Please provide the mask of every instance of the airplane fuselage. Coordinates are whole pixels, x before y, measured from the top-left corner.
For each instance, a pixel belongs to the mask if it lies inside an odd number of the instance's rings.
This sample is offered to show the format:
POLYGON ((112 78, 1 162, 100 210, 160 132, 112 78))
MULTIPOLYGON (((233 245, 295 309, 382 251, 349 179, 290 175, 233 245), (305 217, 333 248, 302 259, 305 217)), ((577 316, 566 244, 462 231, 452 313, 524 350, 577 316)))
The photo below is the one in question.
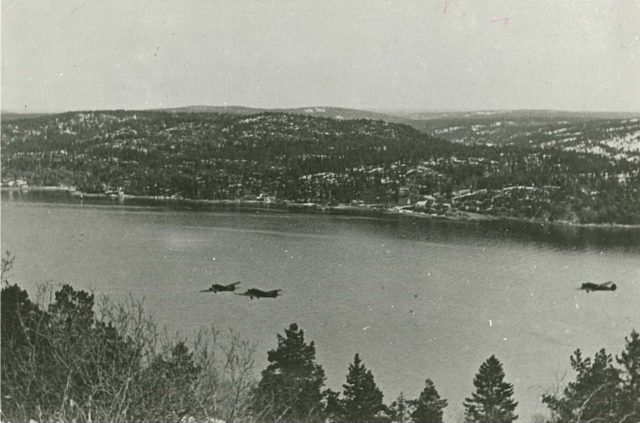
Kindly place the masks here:
POLYGON ((211 292, 215 293, 220 292, 231 292, 235 291, 236 287, 240 282, 236 282, 228 285, 216 284, 212 284, 211 287, 206 290, 200 291, 203 292, 211 292))
POLYGON ((277 289, 278 290, 264 291, 261 290, 253 288, 255 289, 248 289, 243 295, 249 296, 251 298, 249 299, 258 298, 277 298, 281 290, 277 289))
POLYGON ((212 285, 211 290, 215 292, 222 292, 229 291, 233 291, 235 290, 235 286, 219 285, 212 285))
POLYGON ((617 288, 616 284, 599 284, 587 282, 582 284, 580 289, 586 291, 587 293, 591 291, 615 291, 617 288))

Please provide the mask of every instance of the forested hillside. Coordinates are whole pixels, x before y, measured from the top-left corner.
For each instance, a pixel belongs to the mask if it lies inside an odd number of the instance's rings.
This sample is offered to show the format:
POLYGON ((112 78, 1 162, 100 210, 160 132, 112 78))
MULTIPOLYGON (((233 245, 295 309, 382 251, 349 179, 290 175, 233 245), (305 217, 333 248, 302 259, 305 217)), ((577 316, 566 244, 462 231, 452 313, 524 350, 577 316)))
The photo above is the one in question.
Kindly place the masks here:
POLYGON ((261 109, 233 106, 193 106, 165 110, 167 111, 185 113, 224 113, 246 115, 268 112, 288 113, 345 120, 370 119, 408 125, 428 135, 463 144, 503 145, 557 147, 572 151, 588 152, 618 158, 623 157, 640 163, 640 114, 613 112, 574 112, 543 110, 472 111, 466 112, 425 112, 391 111, 376 112, 364 110, 330 107, 308 107, 288 109, 261 109))
POLYGON ((424 114, 408 115, 410 125, 426 133, 462 144, 514 145, 557 146, 565 149, 606 155, 610 157, 625 157, 640 163, 640 116, 631 114, 597 113, 577 113, 546 111, 499 111, 487 112, 424 114))
MULTIPOLYGON (((452 217, 475 214, 580 223, 640 223, 640 166, 631 156, 602 154, 598 151, 562 147, 551 142, 522 146, 464 145, 429 136, 409 126, 378 120, 344 120, 283 113, 261 113, 250 115, 153 111, 102 111, 69 113, 2 121, 2 187, 68 185, 86 193, 113 193, 207 200, 244 200, 364 206, 373 206, 452 217)), ((581 124, 597 127, 597 123, 585 121, 581 124)))

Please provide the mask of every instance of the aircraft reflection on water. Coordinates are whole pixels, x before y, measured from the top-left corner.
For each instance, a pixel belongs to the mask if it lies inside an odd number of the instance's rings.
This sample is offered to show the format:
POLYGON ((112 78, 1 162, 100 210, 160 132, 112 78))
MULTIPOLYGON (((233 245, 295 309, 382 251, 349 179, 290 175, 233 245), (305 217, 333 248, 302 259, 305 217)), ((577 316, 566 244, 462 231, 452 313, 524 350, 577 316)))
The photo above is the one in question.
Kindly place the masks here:
MULTIPOLYGON (((277 298, 282 290, 278 289, 266 291, 255 288, 251 288, 242 293, 235 294, 235 295, 246 296, 250 297, 250 299, 257 298, 277 298)), ((198 291, 202 293, 211 292, 215 293, 222 292, 234 292, 236 288, 241 282, 239 281, 227 285, 217 284, 212 284, 209 288, 198 291)))
POLYGON ((603 283, 599 284, 590 282, 582 283, 581 287, 577 290, 584 290, 588 293, 592 291, 615 291, 617 288, 616 284, 610 281, 603 283))

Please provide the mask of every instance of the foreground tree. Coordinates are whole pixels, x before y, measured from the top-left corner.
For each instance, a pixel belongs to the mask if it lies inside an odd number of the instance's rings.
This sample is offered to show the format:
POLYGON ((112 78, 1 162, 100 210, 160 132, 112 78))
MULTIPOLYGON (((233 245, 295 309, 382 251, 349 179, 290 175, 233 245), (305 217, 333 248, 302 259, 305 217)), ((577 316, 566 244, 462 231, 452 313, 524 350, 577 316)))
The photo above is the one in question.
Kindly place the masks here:
POLYGON ((569 383, 561 395, 543 395, 543 402, 549 407, 554 421, 565 422, 603 421, 605 422, 614 421, 619 407, 618 396, 619 377, 618 372, 613 366, 612 356, 602 349, 592 358, 583 358, 581 351, 577 349, 571 358, 571 366, 577 373, 575 381, 569 383))
POLYGON ((404 393, 401 392, 396 400, 391 403, 388 408, 389 416, 392 421, 396 423, 406 423, 411 421, 411 412, 413 408, 413 401, 405 399, 404 393))
POLYGON ((77 291, 65 284, 55 295, 55 301, 48 306, 48 311, 29 300, 27 293, 14 284, 2 289, 2 377, 3 413, 18 420, 27 420, 32 416, 38 416, 40 420, 63 416, 80 420, 99 416, 108 408, 113 416, 129 405, 121 397, 123 387, 131 385, 140 363, 139 350, 131 339, 126 339, 119 335, 111 323, 96 320, 92 309, 94 304, 93 296, 83 291, 77 291))
POLYGON ((626 344, 624 349, 619 357, 616 357, 616 362, 622 366, 620 375, 622 382, 620 396, 621 396, 620 409, 621 419, 628 419, 628 421, 640 421, 640 335, 634 329, 629 338, 625 337, 626 344))
POLYGON ((27 292, 14 285, 5 283, 0 293, 0 347, 1 351, 0 388, 3 421, 77 421, 120 422, 137 421, 172 422, 209 417, 221 417, 226 421, 248 420, 247 408, 250 390, 253 386, 253 348, 236 337, 216 341, 216 335, 197 334, 193 351, 182 341, 159 342, 155 322, 147 317, 140 302, 113 303, 104 298, 94 314, 94 296, 64 284, 54 295, 51 287, 42 286, 36 302, 30 300, 27 292), (49 305, 42 302, 42 298, 56 298, 49 305))
POLYGON ((278 345, 276 349, 268 352, 269 365, 262 373, 262 377, 256 389, 253 407, 254 413, 259 421, 287 421, 291 422, 314 421, 320 421, 324 410, 322 390, 325 379, 324 369, 314 361, 316 352, 313 341, 307 344, 304 339, 304 333, 294 322, 285 332, 285 336, 277 335, 278 345))
POLYGON ((16 257, 11 255, 10 251, 6 250, 5 255, 1 257, 0 272, 0 282, 3 287, 9 285, 9 283, 5 276, 10 272, 11 268, 12 269, 15 258, 16 257))
POLYGON ((325 403, 324 404, 324 414, 325 418, 332 422, 336 422, 340 420, 342 413, 342 406, 340 397, 339 393, 330 389, 326 389, 323 393, 325 403))
POLYGON ((411 415, 414 423, 442 423, 443 419, 443 411, 447 404, 447 399, 441 399, 433 383, 429 378, 425 382, 425 386, 418 399, 412 402, 415 408, 411 415))
POLYGON ((475 377, 473 382, 476 389, 471 398, 465 399, 464 404, 466 421, 476 423, 510 423, 517 419, 515 412, 517 402, 513 400, 513 385, 504 381, 505 375, 500 361, 493 355, 481 365, 478 373, 475 377))
POLYGON ((386 409, 383 403, 383 394, 377 386, 374 379, 372 372, 366 368, 358 354, 355 354, 354 361, 349 367, 346 382, 343 386, 342 415, 342 420, 351 423, 362 423, 375 421, 377 416, 386 409))
POLYGON ((202 369, 194 363, 193 352, 182 342, 178 342, 171 351, 156 356, 151 365, 142 372, 140 385, 146 388, 138 398, 138 402, 133 404, 135 409, 143 410, 142 414, 134 416, 136 420, 144 420, 149 414, 160 417, 165 420, 176 421, 195 412, 198 405, 194 393, 199 374, 202 369))
POLYGON ((615 361, 621 367, 615 368, 613 357, 603 349, 597 352, 593 358, 583 358, 581 350, 576 350, 571 357, 571 366, 576 373, 575 381, 569 382, 565 389, 560 393, 545 395, 542 400, 548 407, 552 414, 552 421, 557 422, 573 421, 578 422, 592 421, 622 423, 627 422, 635 422, 640 420, 640 335, 634 330, 629 337, 625 337, 625 346, 620 356, 616 356, 615 361))
POLYGON ((44 339, 38 335, 40 328, 48 326, 48 316, 34 303, 28 298, 28 293, 17 285, 10 285, 2 288, 1 294, 0 319, 1 380, 0 385, 2 397, 2 406, 3 417, 7 416, 28 421, 28 416, 34 415, 39 403, 48 401, 52 398, 59 398, 54 394, 59 391, 58 387, 50 389, 37 378, 45 369, 43 362, 48 356, 42 352, 50 350, 44 339))

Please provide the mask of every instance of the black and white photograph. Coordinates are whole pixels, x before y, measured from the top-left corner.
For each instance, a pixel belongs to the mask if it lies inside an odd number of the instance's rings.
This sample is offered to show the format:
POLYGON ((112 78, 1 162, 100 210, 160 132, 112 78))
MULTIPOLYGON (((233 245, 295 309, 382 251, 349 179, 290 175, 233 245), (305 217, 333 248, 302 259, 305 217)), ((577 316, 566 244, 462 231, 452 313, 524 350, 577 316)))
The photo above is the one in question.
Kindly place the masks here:
POLYGON ((640 0, 1 0, 0 232, 1 278, 0 423, 640 423, 640 0))

